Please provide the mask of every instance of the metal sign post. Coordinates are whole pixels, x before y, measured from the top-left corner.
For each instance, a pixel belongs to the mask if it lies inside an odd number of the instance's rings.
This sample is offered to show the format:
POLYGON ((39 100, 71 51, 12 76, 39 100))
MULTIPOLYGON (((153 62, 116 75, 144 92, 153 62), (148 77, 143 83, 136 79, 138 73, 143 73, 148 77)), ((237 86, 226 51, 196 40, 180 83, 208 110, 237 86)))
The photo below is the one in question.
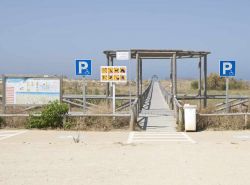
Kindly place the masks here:
POLYGON ((129 86, 129 96, 130 110, 131 108, 131 101, 132 103, 131 96, 131 79, 132 81, 131 76, 131 62, 130 64, 131 60, 130 62, 131 58, 131 54, 130 51, 126 50, 128 51, 117 51, 116 54, 116 58, 119 62, 119 60, 128 61, 128 69, 129 67, 128 75, 129 79, 128 77, 129 82, 128 80, 129 86))
POLYGON ((125 66, 101 66, 100 69, 100 80, 101 82, 105 82, 110 83, 110 84, 112 88, 112 101, 113 99, 112 108, 113 114, 115 114, 115 95, 116 97, 115 88, 115 83, 126 83, 127 81, 127 67, 125 66))
POLYGON ((220 77, 226 77, 226 112, 229 112, 229 77, 231 77, 235 76, 236 71, 235 62, 236 61, 220 61, 220 77))
POLYGON ((83 78, 83 113, 86 113, 86 80, 84 75, 83 78))
POLYGON ((228 93, 229 89, 229 79, 227 76, 226 81, 226 112, 229 112, 229 91, 228 93))

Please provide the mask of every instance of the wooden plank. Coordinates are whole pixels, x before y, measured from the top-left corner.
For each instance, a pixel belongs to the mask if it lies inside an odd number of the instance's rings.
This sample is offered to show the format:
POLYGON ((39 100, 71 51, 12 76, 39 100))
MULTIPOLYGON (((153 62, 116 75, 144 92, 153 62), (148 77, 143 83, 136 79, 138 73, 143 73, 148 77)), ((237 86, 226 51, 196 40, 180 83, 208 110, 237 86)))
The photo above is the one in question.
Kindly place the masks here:
MULTIPOLYGON (((112 97, 106 97, 106 95, 88 95, 87 94, 86 99, 112 99, 112 97)), ((63 95, 63 98, 68 99, 82 99, 82 95, 76 94, 66 94, 68 95, 63 95)), ((119 95, 115 98, 118 99, 122 99, 120 100, 124 99, 125 100, 130 99, 129 95, 119 95)), ((133 94, 132 97, 132 99, 135 99, 136 98, 133 94)))
MULTIPOLYGON (((76 112, 70 112, 65 116, 72 117, 82 117, 80 116, 87 117, 92 117, 90 116, 97 117, 130 117, 131 115, 127 113, 122 113, 124 114, 119 113, 111 114, 103 114, 105 113, 101 114, 90 113, 76 112)), ((29 114, 0 114, 0 117, 28 117, 31 115, 29 114)), ((32 116, 41 116, 41 114, 32 114, 32 116)))
MULTIPOLYGON (((72 105, 74 105, 78 107, 83 108, 83 105, 81 104, 76 103, 69 100, 63 99, 63 102, 68 103, 72 105)), ((87 107, 86 106, 86 108, 87 108, 87 107)))
MULTIPOLYGON (((231 102, 229 106, 231 108, 242 104, 248 102, 248 100, 245 100, 235 103, 232 104, 231 102)), ((225 107, 219 108, 215 110, 218 111, 219 111, 227 109, 226 104, 225 107)))
MULTIPOLYGON (((227 103, 223 102, 215 105, 217 106, 215 107, 223 106, 227 103)), ((228 101, 230 102, 228 103, 231 103, 239 100, 237 99, 233 99, 228 101)))

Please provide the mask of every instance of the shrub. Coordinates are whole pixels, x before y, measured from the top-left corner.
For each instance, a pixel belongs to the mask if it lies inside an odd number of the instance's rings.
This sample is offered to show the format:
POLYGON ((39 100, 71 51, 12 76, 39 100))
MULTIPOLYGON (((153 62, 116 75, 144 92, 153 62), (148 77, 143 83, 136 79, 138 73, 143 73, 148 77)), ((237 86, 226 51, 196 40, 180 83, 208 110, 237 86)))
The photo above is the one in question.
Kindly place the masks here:
POLYGON ((198 81, 196 80, 194 81, 192 81, 191 84, 191 88, 195 90, 198 89, 198 81))
POLYGON ((220 78, 220 76, 219 75, 215 73, 212 73, 208 76, 207 81, 208 89, 215 90, 224 90, 225 88, 225 80, 224 78, 220 78))
POLYGON ((0 118, 0 128, 1 128, 4 122, 4 120, 1 116, 0 118))
MULTIPOLYGON (((226 86, 226 82, 225 78, 221 78, 218 74, 214 73, 212 73, 208 76, 207 81, 207 85, 209 90, 225 90, 226 86)), ((249 85, 245 82, 241 80, 237 80, 234 78, 230 78, 229 85, 230 89, 245 89, 249 87, 249 85)), ((198 89, 198 81, 193 81, 191 84, 191 88, 194 89, 198 89)))
POLYGON ((30 116, 27 123, 27 128, 46 128, 50 127, 51 128, 55 128, 59 127, 62 128, 63 126, 63 121, 64 115, 68 112, 68 108, 67 104, 62 103, 61 105, 58 101, 55 101, 45 106, 41 113, 41 116, 30 116))

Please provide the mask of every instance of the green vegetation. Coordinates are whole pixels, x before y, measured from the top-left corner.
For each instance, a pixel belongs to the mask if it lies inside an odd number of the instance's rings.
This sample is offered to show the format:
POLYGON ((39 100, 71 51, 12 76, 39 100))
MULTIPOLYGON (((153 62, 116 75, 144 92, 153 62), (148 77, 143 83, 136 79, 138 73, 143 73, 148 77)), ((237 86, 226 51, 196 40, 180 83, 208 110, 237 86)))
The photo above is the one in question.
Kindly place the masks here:
POLYGON ((198 89, 199 85, 198 86, 198 81, 196 80, 194 81, 192 81, 191 84, 191 88, 195 90, 198 89))
MULTIPOLYGON (((208 76, 207 81, 208 89, 211 90, 225 90, 226 82, 225 78, 221 78, 218 74, 214 73, 212 73, 208 76)), ((247 89, 250 86, 247 83, 241 80, 237 80, 234 78, 230 78, 229 85, 230 89, 237 90, 247 89)), ((191 82, 191 88, 194 89, 198 89, 198 81, 196 80, 191 82)))
POLYGON ((26 127, 29 128, 62 128, 63 126, 63 119, 65 115, 68 111, 68 105, 63 103, 61 104, 57 101, 55 101, 45 106, 41 113, 41 116, 30 116, 27 123, 26 127))
POLYGON ((1 116, 0 118, 0 128, 1 128, 4 122, 4 120, 1 116))

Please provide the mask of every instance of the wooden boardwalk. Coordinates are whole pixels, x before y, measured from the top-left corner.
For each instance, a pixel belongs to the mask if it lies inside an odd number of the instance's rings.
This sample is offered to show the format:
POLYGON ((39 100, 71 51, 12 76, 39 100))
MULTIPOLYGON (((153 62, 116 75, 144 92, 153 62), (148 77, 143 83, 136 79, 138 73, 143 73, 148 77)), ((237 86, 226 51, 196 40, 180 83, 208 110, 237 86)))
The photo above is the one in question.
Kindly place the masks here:
POLYGON ((174 115, 174 111, 170 110, 168 105, 165 100, 162 94, 160 87, 159 82, 154 82, 151 94, 145 104, 139 116, 140 124, 143 128, 144 130, 152 132, 156 131, 163 132, 175 132, 176 130, 176 121, 174 115))

